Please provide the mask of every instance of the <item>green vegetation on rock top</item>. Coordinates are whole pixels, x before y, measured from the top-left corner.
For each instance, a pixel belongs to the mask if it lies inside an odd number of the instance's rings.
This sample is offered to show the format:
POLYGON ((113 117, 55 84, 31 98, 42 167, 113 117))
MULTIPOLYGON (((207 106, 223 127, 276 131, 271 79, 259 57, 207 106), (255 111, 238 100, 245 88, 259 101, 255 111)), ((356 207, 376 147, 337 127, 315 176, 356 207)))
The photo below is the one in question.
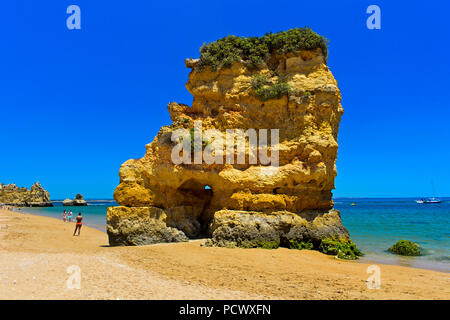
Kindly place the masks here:
POLYGON ((407 256, 419 256, 423 255, 423 251, 419 246, 419 245, 410 241, 406 240, 401 240, 387 250, 395 254, 407 256))
POLYGON ((200 70, 207 66, 211 66, 214 71, 223 67, 229 67, 235 62, 242 61, 250 68, 257 68, 263 65, 272 53, 282 54, 304 50, 313 50, 320 48, 326 59, 328 52, 327 48, 328 40, 314 32, 309 27, 304 28, 296 28, 276 33, 268 33, 261 37, 240 37, 231 35, 208 44, 204 44, 200 50, 200 60, 197 68, 200 70))

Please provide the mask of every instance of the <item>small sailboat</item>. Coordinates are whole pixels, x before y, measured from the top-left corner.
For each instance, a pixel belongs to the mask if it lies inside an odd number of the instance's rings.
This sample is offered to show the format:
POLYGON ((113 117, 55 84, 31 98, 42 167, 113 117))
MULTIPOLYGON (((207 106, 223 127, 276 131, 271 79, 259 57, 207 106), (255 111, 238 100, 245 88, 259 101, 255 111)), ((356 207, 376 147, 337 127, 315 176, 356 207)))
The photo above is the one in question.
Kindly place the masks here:
POLYGON ((416 200, 416 203, 423 204, 432 204, 441 203, 442 201, 438 199, 433 197, 434 198, 424 199, 416 200))
MULTIPOLYGON (((434 197, 431 198, 426 199, 422 199, 416 200, 416 203, 421 204, 435 204, 443 202, 441 200, 434 197)), ((432 181, 433 194, 435 194, 435 190, 433 182, 432 181)))

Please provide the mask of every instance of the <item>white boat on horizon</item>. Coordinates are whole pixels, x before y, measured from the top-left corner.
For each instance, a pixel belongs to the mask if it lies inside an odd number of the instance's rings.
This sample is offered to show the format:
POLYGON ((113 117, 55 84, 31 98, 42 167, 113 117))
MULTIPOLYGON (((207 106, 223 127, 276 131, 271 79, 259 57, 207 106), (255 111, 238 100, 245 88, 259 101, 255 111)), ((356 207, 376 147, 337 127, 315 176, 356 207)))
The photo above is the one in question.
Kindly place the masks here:
POLYGON ((442 201, 438 199, 434 198, 430 198, 428 199, 424 199, 416 200, 416 203, 421 204, 432 204, 441 203, 442 201))
POLYGON ((416 203, 421 204, 435 204, 443 202, 439 199, 435 198, 435 194, 436 194, 435 190, 434 183, 432 180, 431 182, 433 193, 433 197, 425 199, 424 198, 417 200, 416 199, 416 203))

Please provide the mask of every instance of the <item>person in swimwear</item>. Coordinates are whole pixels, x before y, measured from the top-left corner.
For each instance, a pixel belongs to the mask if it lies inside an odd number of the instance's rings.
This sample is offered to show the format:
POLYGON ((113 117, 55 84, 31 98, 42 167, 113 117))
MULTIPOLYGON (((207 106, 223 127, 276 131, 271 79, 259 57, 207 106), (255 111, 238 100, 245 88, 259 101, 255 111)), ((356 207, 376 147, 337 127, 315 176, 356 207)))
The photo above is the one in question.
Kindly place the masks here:
POLYGON ((78 236, 80 235, 80 231, 82 226, 82 218, 83 220, 82 216, 81 211, 76 218, 76 225, 75 230, 73 235, 74 237, 78 229, 78 236))
POLYGON ((63 221, 66 222, 66 211, 65 209, 62 215, 63 221))

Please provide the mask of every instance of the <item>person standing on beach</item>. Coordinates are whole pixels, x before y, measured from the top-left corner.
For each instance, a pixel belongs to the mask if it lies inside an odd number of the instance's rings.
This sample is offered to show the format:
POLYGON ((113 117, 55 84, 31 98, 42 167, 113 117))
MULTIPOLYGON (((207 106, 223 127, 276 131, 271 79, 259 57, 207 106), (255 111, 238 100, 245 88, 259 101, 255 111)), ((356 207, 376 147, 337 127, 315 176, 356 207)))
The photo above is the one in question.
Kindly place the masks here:
POLYGON ((72 220, 72 211, 70 210, 68 214, 68 222, 71 222, 72 220))
POLYGON ((67 215, 66 210, 64 210, 62 215, 63 221, 64 222, 66 222, 66 217, 67 215))
POLYGON ((78 236, 80 236, 80 232, 82 225, 82 216, 81 211, 76 218, 76 225, 73 236, 75 236, 77 229, 78 231, 78 236))

